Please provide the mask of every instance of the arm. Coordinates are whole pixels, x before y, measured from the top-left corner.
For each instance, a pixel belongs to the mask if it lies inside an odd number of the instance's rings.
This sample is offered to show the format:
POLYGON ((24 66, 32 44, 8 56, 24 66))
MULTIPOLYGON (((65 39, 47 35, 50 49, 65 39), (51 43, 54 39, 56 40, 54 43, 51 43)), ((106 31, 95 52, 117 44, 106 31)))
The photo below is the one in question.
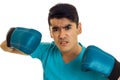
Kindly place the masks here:
POLYGON ((116 60, 113 56, 106 52, 95 46, 88 46, 86 50, 84 55, 83 59, 82 63, 83 62, 82 66, 83 70, 87 71, 92 70, 90 71, 95 71, 101 74, 106 77, 110 80, 119 80, 120 76, 120 62, 116 60))
POLYGON ((26 55, 26 54, 14 48, 7 47, 7 42, 5 41, 3 41, 0 46, 2 50, 3 49, 5 51, 18 54, 26 55))
POLYGON ((25 28, 21 27, 17 27, 15 28, 11 28, 8 32, 6 37, 6 41, 5 41, 1 44, 1 48, 5 51, 11 52, 12 53, 16 53, 23 54, 24 53, 28 55, 34 52, 34 51, 38 46, 40 43, 42 35, 41 34, 39 31, 32 29, 25 28))

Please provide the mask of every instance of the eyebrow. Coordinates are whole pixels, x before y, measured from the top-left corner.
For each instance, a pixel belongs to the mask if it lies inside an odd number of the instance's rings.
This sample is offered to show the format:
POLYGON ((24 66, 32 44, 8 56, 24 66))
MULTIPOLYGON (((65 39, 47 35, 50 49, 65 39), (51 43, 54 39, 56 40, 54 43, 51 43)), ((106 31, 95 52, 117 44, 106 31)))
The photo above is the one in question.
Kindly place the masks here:
POLYGON ((70 24, 69 24, 64 27, 64 28, 72 25, 70 24))
MULTIPOLYGON (((62 28, 64 28, 68 26, 71 26, 71 24, 67 24, 67 25, 62 28)), ((52 26, 50 27, 55 28, 60 27, 58 26, 52 26)))

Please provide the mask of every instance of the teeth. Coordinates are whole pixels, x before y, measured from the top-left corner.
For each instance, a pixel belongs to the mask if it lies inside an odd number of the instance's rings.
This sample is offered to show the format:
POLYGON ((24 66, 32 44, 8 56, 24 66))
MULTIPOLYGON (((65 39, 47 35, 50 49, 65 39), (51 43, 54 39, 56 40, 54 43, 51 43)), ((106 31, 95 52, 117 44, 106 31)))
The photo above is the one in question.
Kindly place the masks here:
POLYGON ((64 42, 60 42, 60 44, 66 44, 68 42, 62 41, 64 42))
POLYGON ((61 42, 61 44, 65 44, 67 42, 61 42))

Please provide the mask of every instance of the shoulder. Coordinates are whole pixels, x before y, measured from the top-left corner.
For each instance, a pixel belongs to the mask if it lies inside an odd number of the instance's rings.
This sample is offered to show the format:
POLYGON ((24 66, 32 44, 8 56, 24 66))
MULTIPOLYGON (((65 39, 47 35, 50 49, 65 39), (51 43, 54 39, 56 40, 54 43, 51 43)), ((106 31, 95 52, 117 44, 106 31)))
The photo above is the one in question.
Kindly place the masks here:
POLYGON ((46 48, 44 49, 48 48, 46 49, 56 47, 55 43, 53 42, 41 42, 38 47, 38 48, 42 49, 46 48))
POLYGON ((39 58, 37 57, 42 58, 44 57, 44 59, 46 55, 47 56, 52 53, 56 51, 57 49, 57 48, 54 42, 41 42, 37 48, 31 55, 33 58, 39 58))
POLYGON ((52 52, 56 50, 57 48, 57 47, 54 42, 41 42, 37 48, 34 52, 35 53, 40 53, 38 54, 42 53, 40 54, 47 53, 49 52, 49 54, 52 50, 52 52))

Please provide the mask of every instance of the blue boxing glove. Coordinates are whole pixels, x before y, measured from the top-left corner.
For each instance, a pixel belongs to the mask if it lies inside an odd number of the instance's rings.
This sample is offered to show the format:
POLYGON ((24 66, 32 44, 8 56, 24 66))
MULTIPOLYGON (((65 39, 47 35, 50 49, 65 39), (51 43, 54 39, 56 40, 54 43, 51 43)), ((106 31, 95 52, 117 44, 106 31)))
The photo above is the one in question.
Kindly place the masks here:
POLYGON ((17 49, 27 54, 31 54, 38 46, 41 40, 42 35, 41 34, 39 31, 32 29, 25 28, 21 27, 15 27, 17 28, 12 28, 8 31, 6 39, 7 43, 7 46, 13 48, 17 49))
POLYGON ((99 73, 103 75, 109 79, 110 80, 117 80, 119 78, 120 74, 120 63, 111 55, 106 52, 95 46, 91 46, 93 45, 87 47, 85 52, 83 56, 82 63, 82 69, 85 71, 94 71, 99 73))

